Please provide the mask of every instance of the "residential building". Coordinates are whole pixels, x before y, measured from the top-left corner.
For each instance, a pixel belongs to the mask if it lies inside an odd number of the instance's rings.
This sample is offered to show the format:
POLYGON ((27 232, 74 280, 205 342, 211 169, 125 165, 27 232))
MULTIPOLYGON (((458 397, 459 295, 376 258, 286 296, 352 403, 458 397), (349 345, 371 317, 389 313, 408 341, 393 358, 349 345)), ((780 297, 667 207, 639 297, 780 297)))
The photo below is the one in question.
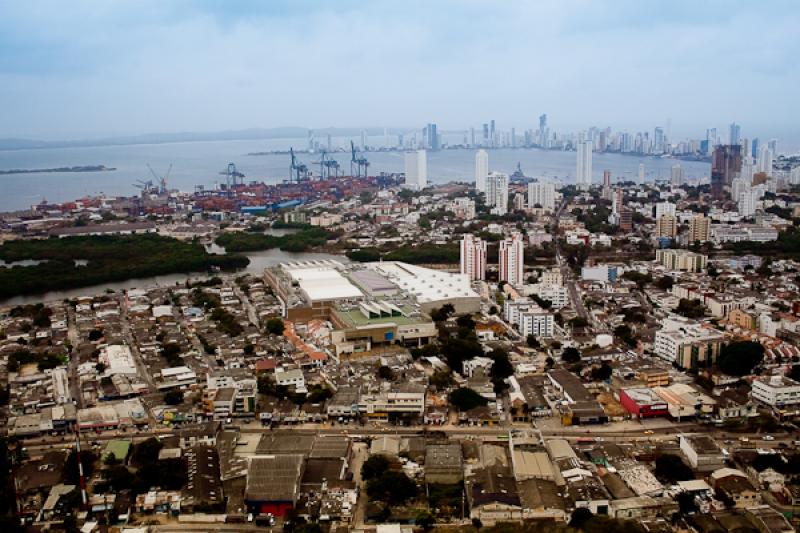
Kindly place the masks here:
POLYGON ((697 323, 681 320, 665 319, 661 329, 655 334, 654 351, 656 356, 670 363, 674 363, 683 368, 695 368, 715 362, 721 348, 724 336, 721 332, 704 327, 697 323))
POLYGON ((554 210, 556 206, 556 199, 555 184, 548 182, 532 182, 528 184, 528 207, 531 208, 538 206, 548 210, 554 210))
POLYGON ((475 187, 478 192, 487 193, 487 178, 489 174, 489 158, 486 150, 481 149, 477 151, 475 158, 475 187))
POLYGON ((592 178, 592 156, 593 144, 591 140, 587 139, 578 140, 577 147, 577 159, 576 182, 579 189, 586 190, 591 186, 592 178))
POLYGON ((660 249, 656 251, 656 261, 670 270, 675 271, 700 272, 706 267, 708 256, 682 249, 660 249))
POLYGON ((519 234, 513 234, 511 238, 500 241, 499 256, 499 279, 508 283, 514 287, 519 287, 523 285, 524 261, 524 245, 522 236, 519 234))
POLYGON ((690 244, 697 242, 701 242, 702 243, 708 241, 710 237, 711 219, 703 215, 697 215, 690 220, 689 225, 688 237, 687 239, 690 244))
POLYGON ((677 233, 677 218, 673 215, 665 214, 656 219, 655 236, 657 238, 667 237, 672 239, 676 237, 677 233))
POLYGON ((492 213, 500 215, 505 215, 508 211, 509 189, 509 179, 507 174, 496 172, 492 172, 487 176, 486 195, 486 204, 493 208, 492 213))
POLYGON ((486 276, 486 263, 487 243, 471 234, 465 234, 462 239, 460 246, 460 273, 468 276, 470 280, 484 280, 486 276))
POLYGON ((425 150, 420 150, 405 152, 405 182, 406 186, 420 190, 424 189, 427 185, 427 154, 425 150))

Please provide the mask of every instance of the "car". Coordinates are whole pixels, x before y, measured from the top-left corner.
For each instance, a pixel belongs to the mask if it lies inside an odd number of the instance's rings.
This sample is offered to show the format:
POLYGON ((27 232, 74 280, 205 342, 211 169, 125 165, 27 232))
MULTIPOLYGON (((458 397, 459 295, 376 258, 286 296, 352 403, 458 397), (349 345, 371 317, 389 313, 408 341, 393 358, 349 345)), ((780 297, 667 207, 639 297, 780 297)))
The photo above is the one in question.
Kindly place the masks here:
POLYGON ((654 434, 654 431, 652 430, 648 430, 644 431, 645 436, 646 435, 650 435, 654 434))
POLYGON ((775 439, 773 436, 769 435, 764 435, 763 438, 764 441, 774 441, 775 439))

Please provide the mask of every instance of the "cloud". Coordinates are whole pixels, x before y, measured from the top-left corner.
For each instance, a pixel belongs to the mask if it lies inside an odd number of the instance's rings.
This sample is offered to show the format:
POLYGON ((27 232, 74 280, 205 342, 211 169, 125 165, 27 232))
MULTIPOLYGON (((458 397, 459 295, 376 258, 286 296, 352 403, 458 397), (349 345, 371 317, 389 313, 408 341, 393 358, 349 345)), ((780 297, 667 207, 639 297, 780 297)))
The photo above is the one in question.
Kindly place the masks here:
POLYGON ((209 130, 283 126, 420 126, 434 120, 444 129, 468 127, 493 118, 506 127, 531 128, 540 113, 547 112, 558 129, 579 129, 594 125, 647 130, 670 119, 676 133, 698 137, 706 126, 723 126, 735 119, 754 135, 768 136, 792 131, 800 118, 794 95, 800 75, 792 66, 800 48, 800 6, 793 2, 723 2, 557 1, 489 3, 484 1, 310 2, 135 1, 0 2, 0 135, 49 138, 170 131, 209 130))

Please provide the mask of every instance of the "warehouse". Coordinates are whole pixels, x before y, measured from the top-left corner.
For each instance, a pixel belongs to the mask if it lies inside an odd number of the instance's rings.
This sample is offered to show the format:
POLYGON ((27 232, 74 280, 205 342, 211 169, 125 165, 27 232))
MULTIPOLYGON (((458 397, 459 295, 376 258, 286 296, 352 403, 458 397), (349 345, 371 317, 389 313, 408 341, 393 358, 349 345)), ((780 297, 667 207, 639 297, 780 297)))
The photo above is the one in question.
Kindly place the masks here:
POLYGON ((668 404, 650 388, 628 388, 626 389, 621 389, 619 393, 619 401, 626 411, 635 417, 642 418, 664 416, 669 415, 668 404))

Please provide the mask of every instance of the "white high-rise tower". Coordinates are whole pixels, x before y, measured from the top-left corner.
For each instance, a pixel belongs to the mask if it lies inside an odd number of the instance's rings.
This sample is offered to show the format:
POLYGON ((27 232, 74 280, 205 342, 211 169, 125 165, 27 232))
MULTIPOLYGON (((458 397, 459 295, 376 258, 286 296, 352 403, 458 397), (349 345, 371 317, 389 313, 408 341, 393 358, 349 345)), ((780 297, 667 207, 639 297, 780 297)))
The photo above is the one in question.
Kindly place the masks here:
POLYGON ((555 210, 555 184, 550 182, 532 182, 528 184, 528 208, 534 208, 537 204, 545 209, 551 210, 555 210))
POLYGON ((482 149, 477 151, 475 158, 475 187, 478 192, 486 193, 486 180, 489 173, 489 164, 488 153, 482 149))
POLYGON ((427 155, 425 150, 420 149, 415 151, 405 152, 405 180, 406 187, 422 190, 427 186, 427 155))
POLYGON ((461 242, 460 251, 461 266, 460 269, 461 274, 466 274, 470 280, 484 280, 486 272, 486 263, 487 243, 471 234, 465 234, 461 242))
POLYGON ((593 142, 590 140, 579 140, 577 146, 577 162, 576 183, 579 189, 587 190, 591 185, 592 179, 592 158, 593 142))
POLYGON ((486 204, 493 208, 491 213, 502 215, 508 213, 509 179, 507 174, 496 172, 492 172, 487 176, 486 185, 486 204))

